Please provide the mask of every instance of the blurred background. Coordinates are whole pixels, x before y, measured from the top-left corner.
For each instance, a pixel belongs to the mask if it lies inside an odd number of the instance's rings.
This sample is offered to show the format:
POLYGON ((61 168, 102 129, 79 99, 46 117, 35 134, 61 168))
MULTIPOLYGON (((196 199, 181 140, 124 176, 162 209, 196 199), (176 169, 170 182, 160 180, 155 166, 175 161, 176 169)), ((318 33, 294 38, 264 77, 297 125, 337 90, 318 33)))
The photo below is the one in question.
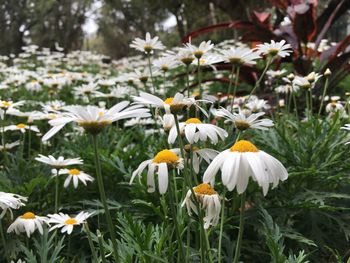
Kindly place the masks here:
MULTIPOLYGON (((31 44, 52 49, 60 45, 67 52, 79 49, 95 51, 116 58, 132 55, 134 51, 129 48, 130 41, 136 37, 144 37, 146 32, 150 32, 154 35, 158 35, 164 44, 170 47, 180 44, 183 37, 196 29, 223 22, 238 20, 248 20, 252 10, 268 12, 272 7, 271 2, 275 3, 279 0, 214 0, 210 1, 200 0, 0 0, 0 55, 16 54, 20 52, 22 47, 31 44)), ((338 41, 350 32, 350 0, 346 0, 340 12, 340 16, 327 34, 327 38, 331 41, 338 41)), ((237 37, 237 32, 231 29, 211 34, 210 37, 214 42, 237 37)), ((329 4, 336 4, 342 0, 319 0, 317 11, 321 13, 329 4)))

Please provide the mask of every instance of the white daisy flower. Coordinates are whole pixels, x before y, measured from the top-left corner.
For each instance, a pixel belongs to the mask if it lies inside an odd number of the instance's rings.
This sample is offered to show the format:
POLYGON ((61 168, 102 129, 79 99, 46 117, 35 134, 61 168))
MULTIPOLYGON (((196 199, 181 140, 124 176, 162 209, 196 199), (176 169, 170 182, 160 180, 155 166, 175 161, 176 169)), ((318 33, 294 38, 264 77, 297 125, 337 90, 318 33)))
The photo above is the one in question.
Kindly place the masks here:
POLYGON ((333 101, 329 103, 326 106, 326 112, 329 113, 334 113, 340 111, 344 111, 345 109, 341 102, 333 101))
POLYGON ((153 51, 154 50, 159 49, 157 50, 162 50, 166 47, 158 40, 160 38, 156 36, 157 37, 151 38, 151 36, 149 32, 146 33, 146 38, 145 40, 138 38, 134 39, 130 45, 130 47, 131 47, 142 52, 148 53, 152 53, 153 51))
POLYGON ((41 103, 42 109, 45 112, 55 112, 59 111, 65 106, 65 102, 58 100, 53 100, 45 103, 41 103))
MULTIPOLYGON (((68 175, 64 183, 64 187, 67 188, 72 180, 73 182, 74 188, 77 188, 78 186, 79 181, 81 181, 85 186, 87 185, 87 181, 91 181, 90 182, 94 181, 94 178, 91 176, 82 171, 78 170, 80 169, 72 168, 74 169, 63 169, 59 170, 58 174, 60 175, 64 175, 64 174, 68 175)), ((52 175, 53 174, 54 177, 57 176, 57 172, 54 168, 52 175)))
POLYGON ((250 49, 246 47, 237 47, 235 48, 231 47, 230 49, 221 51, 223 60, 229 63, 233 64, 237 66, 248 65, 255 65, 256 63, 255 59, 256 60, 260 58, 259 54, 250 49))
POLYGON ((311 73, 304 77, 299 76, 295 76, 292 83, 293 83, 294 88, 296 86, 303 89, 312 89, 314 88, 316 83, 322 76, 323 75, 313 72, 311 72, 311 73))
POLYGON ((49 224, 53 224, 55 225, 50 228, 50 232, 51 231, 58 228, 62 228, 60 233, 64 233, 67 232, 67 234, 71 234, 73 230, 74 226, 77 226, 82 224, 85 223, 86 219, 91 216, 91 214, 83 211, 74 217, 70 217, 69 215, 62 213, 54 214, 50 214, 48 215, 49 219, 48 222, 49 224))
POLYGON ((227 188, 231 192, 235 187, 240 195, 246 190, 250 176, 260 187, 262 187, 264 196, 267 194, 270 184, 273 183, 273 188, 278 185, 279 181, 285 181, 288 177, 288 173, 284 166, 277 159, 263 151, 259 150, 255 145, 248 141, 244 140, 240 140, 234 144, 231 148, 220 153, 211 163, 205 172, 203 178, 203 182, 214 184, 215 176, 220 168, 221 172, 221 176, 222 182, 227 188))
POLYGON ((2 210, 0 217, 1 219, 5 214, 7 210, 9 210, 12 217, 12 213, 11 209, 18 209, 22 206, 25 206, 25 203, 23 202, 27 202, 27 198, 19 195, 10 193, 2 192, 0 190, 0 207, 2 210))
POLYGON ((40 132, 37 126, 29 125, 22 123, 20 123, 16 125, 12 125, 6 126, 4 127, 4 131, 13 131, 17 130, 22 132, 23 133, 27 132, 26 131, 26 130, 30 130, 34 132, 38 133, 40 132))
POLYGON ((74 91, 75 96, 79 97, 84 96, 82 97, 89 96, 95 93, 97 90, 98 92, 99 87, 96 83, 90 82, 91 83, 81 85, 81 86, 76 87, 73 89, 74 91))
POLYGON ((130 103, 126 101, 122 101, 114 106, 108 110, 94 106, 67 106, 62 109, 66 112, 54 119, 49 121, 49 124, 54 127, 46 133, 41 140, 45 141, 49 139, 65 126, 68 122, 74 122, 85 129, 85 131, 91 133, 96 134, 100 132, 107 126, 116 121, 123 119, 135 117, 150 117, 149 109, 141 108, 140 105, 136 105, 127 107, 130 103))
POLYGON ((159 58, 154 61, 153 62, 153 66, 158 69, 164 71, 162 72, 167 72, 169 70, 174 68, 178 65, 178 61, 174 60, 173 58, 168 56, 164 56, 164 57, 159 58))
MULTIPOLYGON (((202 209, 205 209, 205 215, 203 218, 204 224, 204 228, 207 229, 211 226, 216 226, 219 221, 221 208, 220 197, 214 189, 208 183, 203 183, 195 187, 193 187, 193 191, 202 209)), ((192 192, 190 189, 187 193, 185 198, 182 204, 183 207, 185 204, 189 215, 191 216, 193 210, 198 215, 197 207, 192 200, 192 192)))
MULTIPOLYGON (((192 145, 193 161, 193 169, 196 174, 198 174, 200 169, 200 163, 204 160, 209 164, 217 155, 219 152, 215 150, 207 148, 198 149, 200 148, 193 146, 192 145)), ((187 153, 188 151, 189 153, 191 145, 187 145, 184 147, 187 153)))
POLYGON ((142 93, 141 91, 140 96, 134 96, 133 98, 135 102, 135 103, 150 106, 152 106, 158 109, 164 109, 166 113, 167 114, 176 113, 180 111, 193 105, 200 109, 204 114, 206 114, 204 110, 200 107, 199 106, 197 101, 193 98, 188 98, 184 96, 184 95, 180 93, 176 93, 175 97, 170 97, 164 100, 164 101, 158 97, 155 96, 151 94, 143 92, 142 93))
POLYGON ((176 154, 177 150, 169 150, 165 149, 157 153, 153 159, 147 160, 141 163, 137 169, 133 173, 130 182, 131 185, 136 176, 140 177, 144 169, 148 166, 147 180, 148 192, 153 193, 155 190, 154 174, 157 173, 158 177, 159 193, 163 194, 167 191, 169 178, 169 170, 174 168, 181 169, 183 168, 183 159, 176 154))
POLYGON ((247 102, 245 106, 250 110, 253 112, 258 112, 270 109, 271 107, 266 100, 260 99, 255 96, 251 96, 251 97, 248 102, 247 102))
POLYGON ((176 53, 175 58, 178 62, 179 61, 188 66, 192 63, 195 58, 192 52, 187 49, 181 48, 177 54, 176 53))
POLYGON ((7 230, 7 233, 16 232, 14 233, 19 234, 22 232, 26 232, 27 236, 30 237, 30 235, 34 233, 37 228, 39 232, 39 233, 43 235, 43 224, 46 223, 47 225, 47 218, 42 216, 35 215, 35 214, 31 212, 27 212, 17 218, 9 227, 7 230))
POLYGON ((225 118, 226 120, 231 122, 234 123, 235 127, 240 130, 253 129, 266 130, 274 125, 272 120, 268 119, 258 119, 262 116, 265 115, 265 112, 253 113, 247 115, 240 109, 239 108, 239 113, 232 113, 226 109, 222 108, 214 112, 216 116, 225 118))
POLYGON ((213 45, 210 40, 209 41, 205 41, 201 42, 199 46, 194 45, 191 43, 189 43, 185 44, 185 49, 186 49, 192 53, 197 59, 201 59, 200 58, 214 47, 214 43, 213 45))
POLYGON ((66 167, 67 166, 72 165, 83 164, 83 160, 79 158, 68 159, 64 159, 64 157, 60 156, 57 159, 51 155, 46 156, 39 154, 39 157, 36 157, 35 160, 47 164, 56 169, 61 169, 66 167))
POLYGON ((162 124, 164 131, 169 131, 175 124, 175 119, 173 114, 164 114, 161 118, 161 116, 158 117, 160 120, 162 124))
POLYGON ((283 58, 289 56, 291 52, 292 54, 291 45, 289 44, 284 44, 287 42, 284 40, 279 41, 281 42, 276 42, 273 40, 270 41, 272 42, 257 45, 257 49, 258 54, 269 55, 273 56, 278 56, 283 58))
MULTIPOLYGON (((225 130, 221 128, 211 124, 202 123, 198 118, 191 118, 183 122, 179 123, 180 133, 185 135, 187 140, 191 145, 199 141, 207 141, 208 139, 214 144, 218 143, 220 137, 222 140, 229 135, 225 130)), ((178 135, 177 130, 174 125, 169 132, 168 141, 170 144, 174 143, 178 135)))

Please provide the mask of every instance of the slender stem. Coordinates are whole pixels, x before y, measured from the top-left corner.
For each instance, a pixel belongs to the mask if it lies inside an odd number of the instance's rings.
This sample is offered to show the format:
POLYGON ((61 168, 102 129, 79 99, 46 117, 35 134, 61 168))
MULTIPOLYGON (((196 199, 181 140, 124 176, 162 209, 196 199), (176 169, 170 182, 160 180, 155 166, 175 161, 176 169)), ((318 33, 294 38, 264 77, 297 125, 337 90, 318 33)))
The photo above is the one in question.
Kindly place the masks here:
POLYGON ((224 223, 225 209, 225 201, 226 189, 225 189, 223 194, 221 208, 220 228, 219 238, 218 251, 218 263, 221 263, 221 259, 222 243, 223 227, 224 223))
POLYGON ((309 91, 310 99, 310 115, 312 115, 313 111, 313 101, 312 94, 312 90, 310 87, 309 91))
POLYGON ((297 105, 295 93, 294 91, 290 92, 292 93, 293 100, 295 113, 296 114, 296 118, 298 121, 299 117, 297 105))
POLYGON ((101 201, 103 205, 104 210, 106 217, 107 224, 111 239, 113 247, 113 250, 115 261, 118 262, 118 248, 116 240, 116 236, 114 230, 112 219, 109 208, 107 202, 104 186, 103 181, 101 170, 100 160, 99 159, 98 154, 97 135, 93 135, 92 138, 93 138, 94 154, 96 170, 98 186, 100 194, 101 201))
POLYGON ((206 249, 209 260, 209 263, 212 263, 213 261, 211 253, 211 250, 209 240, 208 233, 204 228, 203 230, 204 234, 206 243, 206 249))
POLYGON ((8 163, 8 159, 6 145, 5 129, 6 123, 6 110, 4 110, 3 114, 3 118, 2 122, 3 120, 2 131, 2 142, 4 158, 4 163, 5 165, 3 166, 7 167, 8 163))
POLYGON ((266 65, 260 77, 256 83, 254 87, 250 93, 247 100, 248 102, 250 98, 260 84, 268 69, 273 59, 273 57, 269 57, 267 61, 266 65))
POLYGON ((236 244, 235 255, 233 263, 238 263, 240 255, 241 247, 242 243, 242 239, 244 228, 244 216, 245 204, 246 194, 245 192, 241 195, 241 199, 240 216, 239 231, 236 244))
MULTIPOLYGON (((229 78, 229 84, 227 96, 227 104, 229 101, 229 96, 231 95, 232 89, 233 78, 234 72, 234 64, 232 64, 231 70, 229 78)), ((227 105, 228 107, 228 104, 227 105)))
POLYGON ((5 235, 3 229, 2 221, 0 217, 0 233, 3 244, 5 256, 8 262, 10 262, 10 257, 8 253, 7 247, 7 243, 5 235))
POLYGON ((30 160, 31 150, 31 131, 30 129, 31 125, 29 125, 28 134, 28 160, 30 160))
POLYGON ((172 182, 170 179, 169 192, 169 197, 170 207, 172 212, 172 216, 174 221, 175 228, 178 241, 179 254, 179 258, 180 260, 185 258, 185 255, 183 250, 183 246, 181 234, 179 224, 177 218, 177 212, 176 214, 177 207, 175 201, 174 203, 174 199, 173 195, 177 193, 174 193, 172 187, 172 182))
POLYGON ((84 227, 87 235, 88 241, 90 248, 93 260, 93 262, 97 263, 99 262, 97 256, 95 248, 93 244, 93 243, 90 231, 87 223, 84 223, 84 227))
POLYGON ((197 61, 197 78, 199 90, 200 98, 202 98, 202 89, 201 85, 200 70, 200 58, 198 58, 197 61))
POLYGON ((190 93, 189 78, 189 65, 186 65, 186 85, 187 93, 188 97, 190 97, 190 93))
POLYGON ((324 87, 322 96, 320 106, 318 113, 318 116, 320 116, 323 106, 324 100, 327 90, 329 82, 329 78, 327 76, 326 78, 325 85, 324 87))
POLYGON ((153 92, 155 95, 155 88, 154 77, 153 79, 151 64, 150 53, 147 53, 148 63, 150 74, 152 84, 153 88, 153 92))
POLYGON ((236 93, 237 89, 238 83, 240 72, 240 67, 238 66, 236 71, 235 80, 234 90, 232 95, 231 106, 231 110, 233 113, 233 106, 236 93))
POLYGON ((54 209, 55 213, 58 213, 59 199, 59 170, 61 169, 56 169, 55 186, 55 207, 54 209))

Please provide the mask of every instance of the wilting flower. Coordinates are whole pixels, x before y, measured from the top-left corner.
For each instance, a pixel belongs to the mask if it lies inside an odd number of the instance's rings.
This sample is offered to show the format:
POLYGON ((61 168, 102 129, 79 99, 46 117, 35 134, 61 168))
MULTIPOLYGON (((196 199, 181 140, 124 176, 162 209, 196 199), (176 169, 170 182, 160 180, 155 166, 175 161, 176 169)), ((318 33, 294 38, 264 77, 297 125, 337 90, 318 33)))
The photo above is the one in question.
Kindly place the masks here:
POLYGON ((151 36, 149 32, 146 33, 146 38, 145 40, 138 38, 134 39, 130 45, 130 47, 131 47, 142 52, 149 53, 154 52, 152 51, 156 49, 161 50, 165 48, 165 47, 158 39, 160 38, 156 36, 157 37, 151 38, 151 36))
MULTIPOLYGON (((220 217, 221 206, 220 201, 220 197, 214 189, 208 183, 203 183, 195 187, 193 187, 193 191, 199 204, 202 209, 205 209, 205 215, 203 219, 204 223, 204 228, 207 229, 211 226, 215 226, 218 222, 220 217)), ((185 198, 182 204, 183 207, 185 204, 189 215, 191 215, 191 210, 198 214, 198 210, 196 205, 192 200, 192 192, 190 189, 187 193, 185 198)))
POLYGON ((54 127, 46 133, 41 140, 45 141, 49 139, 65 126, 68 122, 74 122, 76 123, 90 133, 96 134, 103 130, 107 126, 116 121, 123 119, 135 117, 149 117, 150 115, 148 109, 140 108, 140 105, 135 105, 130 107, 126 107, 130 104, 126 101, 122 101, 114 106, 108 110, 94 106, 67 106, 62 110, 66 111, 60 116, 55 119, 48 121, 54 127))
POLYGON ((239 110, 239 113, 232 113, 224 108, 218 109, 220 110, 215 111, 215 115, 221 117, 225 118, 226 120, 231 122, 234 123, 235 127, 239 130, 253 129, 266 130, 274 125, 272 120, 268 119, 258 119, 262 116, 266 114, 264 112, 254 113, 246 115, 242 110, 239 110))
POLYGON ((174 116, 173 114, 165 114, 161 117, 159 116, 160 119, 163 126, 164 131, 168 131, 175 125, 175 121, 174 116))
POLYGON ((245 192, 250 177, 257 182, 260 187, 262 187, 264 196, 267 194, 270 184, 273 183, 273 188, 278 185, 279 181, 285 181, 288 177, 288 173, 284 166, 275 158, 265 152, 258 149, 255 145, 248 141, 244 140, 240 140, 234 144, 231 148, 220 153, 211 163, 205 172, 203 178, 203 182, 209 183, 213 184, 217 173, 220 168, 222 176, 221 174, 222 183, 231 191, 236 187, 238 194, 245 192))
POLYGON ((69 215, 62 213, 54 214, 50 214, 48 215, 49 219, 49 221, 48 219, 49 224, 53 224, 55 225, 50 228, 50 232, 51 231, 58 228, 62 228, 61 233, 67 232, 67 234, 71 234, 73 230, 74 226, 77 226, 82 224, 85 223, 86 219, 91 216, 91 214, 83 211, 74 217, 70 217, 69 215))
POLYGON ((133 173, 130 182, 131 185, 136 176, 141 176, 144 169, 148 166, 147 180, 148 192, 154 192, 155 190, 154 174, 157 172, 158 176, 159 194, 163 194, 167 191, 169 178, 169 170, 174 168, 181 169, 183 168, 183 159, 178 156, 174 151, 165 149, 157 153, 153 159, 147 160, 141 163, 137 169, 133 173))
POLYGON ((16 194, 8 193, 4 192, 0 192, 0 207, 3 211, 1 212, 0 217, 1 219, 5 214, 7 210, 9 210, 12 216, 12 212, 11 209, 18 209, 26 204, 23 202, 27 202, 27 198, 16 194))
POLYGON ((31 212, 27 212, 17 218, 9 227, 7 231, 7 233, 16 232, 14 233, 19 234, 22 232, 26 232, 27 236, 30 237, 30 235, 34 233, 37 228, 39 232, 39 233, 43 235, 43 224, 46 223, 47 225, 47 218, 42 216, 35 215, 35 214, 31 212))
POLYGON ((21 124, 5 126, 4 129, 4 131, 13 131, 17 130, 23 132, 21 133, 25 133, 26 130, 30 130, 35 132, 38 133, 40 132, 38 128, 36 127, 38 126, 28 125, 23 123, 19 123, 21 124))
POLYGON ((266 55, 277 56, 284 58, 284 57, 289 56, 292 51, 290 48, 291 48, 291 45, 289 44, 284 44, 287 42, 284 40, 279 41, 281 42, 276 42, 273 40, 272 39, 270 43, 259 44, 257 47, 257 52, 260 54, 266 55))
MULTIPOLYGON (((199 172, 200 164, 203 159, 209 164, 217 155, 218 153, 218 151, 212 149, 206 148, 199 149, 198 147, 192 146, 193 160, 193 169, 196 174, 200 173, 199 172)), ((185 149, 188 153, 190 150, 191 145, 186 145, 185 148, 185 149)))
MULTIPOLYGON (((59 170, 58 174, 60 175, 64 175, 64 174, 68 175, 64 183, 64 187, 67 188, 71 181, 73 181, 74 188, 77 188, 78 186, 79 181, 81 181, 86 187, 88 181, 92 182, 94 179, 93 177, 89 175, 84 172, 79 170, 79 169, 74 168, 72 169, 65 169, 59 170)), ((57 176, 57 172, 55 170, 53 173, 53 176, 57 176)))
POLYGON ((310 74, 304 77, 299 76, 295 76, 292 83, 293 83, 294 88, 296 86, 306 90, 314 88, 316 83, 316 82, 323 76, 319 74, 314 72, 311 72, 310 74))
MULTIPOLYGON (((185 136, 188 142, 191 144, 195 143, 199 141, 207 141, 209 138, 211 142, 215 144, 218 142, 219 138, 223 139, 228 136, 228 133, 223 129, 214 125, 210 124, 203 123, 197 118, 191 118, 183 122, 179 123, 180 134, 184 133, 185 136)), ((168 143, 174 143, 178 135, 177 130, 174 125, 169 132, 168 143)))
POLYGON ((260 58, 259 54, 248 48, 244 47, 239 47, 235 48, 231 47, 229 50, 225 50, 221 51, 222 55, 222 56, 225 61, 237 66, 248 65, 255 65, 256 63, 256 59, 260 58))
POLYGON ((56 169, 61 169, 67 167, 65 166, 81 164, 83 163, 83 160, 79 158, 68 159, 64 159, 64 157, 60 156, 57 159, 51 155, 47 156, 46 156, 39 154, 39 157, 36 157, 35 160, 47 164, 56 169))

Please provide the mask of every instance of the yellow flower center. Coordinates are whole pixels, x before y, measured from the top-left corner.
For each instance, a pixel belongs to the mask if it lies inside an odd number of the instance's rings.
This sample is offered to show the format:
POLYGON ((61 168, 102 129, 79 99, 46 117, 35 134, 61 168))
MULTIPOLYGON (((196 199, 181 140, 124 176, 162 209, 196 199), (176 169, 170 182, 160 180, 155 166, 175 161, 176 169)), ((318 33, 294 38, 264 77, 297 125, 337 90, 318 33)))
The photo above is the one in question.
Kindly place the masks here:
POLYGON ((35 219, 35 214, 31 212, 27 212, 20 217, 23 219, 35 219))
POLYGON ((68 172, 70 175, 79 175, 80 174, 80 170, 76 169, 69 169, 68 172))
POLYGON ((22 129, 26 127, 26 125, 22 123, 19 124, 15 126, 18 127, 16 128, 22 129))
POLYGON ((173 164, 178 162, 180 158, 173 152, 169 150, 166 149, 159 152, 157 154, 154 158, 153 161, 155 163, 164 163, 173 164))
POLYGON ((188 124, 192 124, 190 123, 197 124, 201 124, 202 122, 197 118, 190 118, 184 123, 188 124))
POLYGON ((77 224, 77 220, 73 218, 70 218, 68 219, 63 223, 67 225, 72 225, 77 224))
POLYGON ((152 51, 153 49, 154 48, 150 45, 145 45, 144 47, 144 51, 147 52, 147 53, 152 51))
POLYGON ((250 142, 246 140, 241 140, 237 142, 230 148, 231 153, 232 152, 257 152, 259 151, 257 147, 255 145, 250 142))
POLYGON ((273 56, 277 55, 279 51, 277 48, 269 48, 268 51, 269 54, 273 56))
POLYGON ((171 105, 173 102, 174 98, 172 97, 170 97, 165 100, 164 101, 165 104, 171 105))
POLYGON ((250 128, 250 124, 247 122, 243 120, 236 120, 235 123, 236 128, 240 130, 245 130, 249 128, 250 128))
POLYGON ((98 116, 101 117, 105 114, 103 113, 105 112, 101 111, 99 113, 98 111, 98 116))
POLYGON ((10 107, 12 104, 11 102, 7 101, 3 101, 2 104, 3 107, 6 108, 10 107))
POLYGON ((203 183, 193 188, 193 190, 196 194, 207 195, 213 195, 217 194, 217 193, 210 185, 206 183, 203 183))

